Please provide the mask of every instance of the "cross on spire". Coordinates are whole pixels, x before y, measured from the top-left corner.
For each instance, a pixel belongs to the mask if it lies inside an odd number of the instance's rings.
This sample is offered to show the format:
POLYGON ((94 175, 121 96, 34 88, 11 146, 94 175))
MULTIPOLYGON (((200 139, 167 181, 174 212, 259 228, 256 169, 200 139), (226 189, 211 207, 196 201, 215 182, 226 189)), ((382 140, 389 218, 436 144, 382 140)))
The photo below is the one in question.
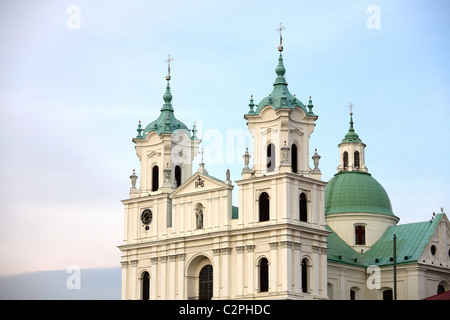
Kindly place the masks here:
POLYGON ((201 154, 201 162, 204 163, 204 149, 203 145, 200 152, 201 154))
POLYGON ((353 111, 352 113, 353 105, 350 101, 349 107, 350 111, 350 131, 351 131, 355 130, 353 128, 353 118, 352 120, 353 111))
POLYGON ((280 21, 280 24, 278 28, 277 27, 276 31, 279 32, 280 36, 280 45, 279 45, 278 49, 280 52, 283 51, 282 40, 282 33, 285 28, 280 21))
POLYGON ((166 77, 167 82, 168 81, 171 79, 170 72, 170 63, 174 60, 169 53, 168 58, 169 59, 165 60, 165 63, 169 64, 168 65, 168 73, 166 77))

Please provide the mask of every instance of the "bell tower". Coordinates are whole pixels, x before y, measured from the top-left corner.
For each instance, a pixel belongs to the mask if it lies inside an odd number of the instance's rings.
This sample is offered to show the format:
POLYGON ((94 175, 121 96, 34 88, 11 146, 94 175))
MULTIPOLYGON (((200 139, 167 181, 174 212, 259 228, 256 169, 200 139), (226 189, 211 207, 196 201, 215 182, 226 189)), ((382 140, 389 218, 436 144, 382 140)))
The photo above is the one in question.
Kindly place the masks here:
POLYGON ((132 140, 135 144, 136 153, 140 159, 141 165, 141 174, 140 189, 132 190, 131 197, 144 196, 171 192, 189 178, 192 174, 192 162, 198 150, 198 146, 201 141, 196 135, 197 130, 194 122, 193 130, 189 130, 187 126, 175 117, 172 101, 173 97, 170 88, 170 62, 174 60, 169 56, 166 61, 168 64, 168 69, 166 90, 163 96, 164 103, 159 116, 156 120, 150 123, 143 129, 139 120, 138 130, 137 136, 132 140))
POLYGON ((326 294, 326 239, 329 233, 325 228, 324 203, 324 190, 326 183, 322 181, 318 164, 320 156, 316 152, 312 158, 314 162, 314 170, 310 169, 309 139, 315 127, 315 122, 319 117, 314 113, 311 97, 308 105, 304 105, 296 96, 290 93, 285 76, 286 72, 282 55, 283 49, 281 31, 285 28, 279 25, 280 39, 278 63, 275 69, 276 77, 271 93, 256 105, 251 95, 248 114, 243 115, 253 139, 253 155, 246 150, 244 155, 245 165, 242 172, 242 179, 236 182, 239 188, 239 211, 238 224, 241 229, 251 232, 256 228, 264 232, 248 235, 248 239, 252 239, 252 243, 265 258, 264 263, 270 264, 269 279, 273 279, 269 286, 273 290, 285 291, 289 297, 308 293, 308 297, 323 298, 326 294), (308 284, 306 278, 302 279, 300 274, 307 274, 306 268, 311 271, 307 277, 315 282, 308 284), (284 280, 277 279, 281 273, 284 280), (281 287, 276 281, 281 281, 281 287), (249 165, 252 159, 253 166, 249 165))

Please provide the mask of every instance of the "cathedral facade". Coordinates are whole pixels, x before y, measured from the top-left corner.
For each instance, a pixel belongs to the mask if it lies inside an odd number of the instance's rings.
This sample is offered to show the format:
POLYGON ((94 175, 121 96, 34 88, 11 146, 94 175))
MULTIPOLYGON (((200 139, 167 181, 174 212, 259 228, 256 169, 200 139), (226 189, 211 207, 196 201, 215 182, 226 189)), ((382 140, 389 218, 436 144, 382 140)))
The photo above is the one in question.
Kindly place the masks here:
POLYGON ((450 288, 450 230, 447 216, 442 213, 426 226, 397 227, 398 218, 393 214, 389 198, 383 188, 370 174, 365 164, 364 145, 354 130, 352 117, 349 132, 339 146, 340 160, 337 173, 328 183, 323 181, 318 166, 319 154, 309 154, 309 140, 318 117, 314 112, 311 97, 307 106, 289 92, 280 42, 278 64, 275 69, 276 77, 271 93, 256 105, 251 97, 248 112, 244 117, 253 139, 253 158, 244 150, 245 165, 240 180, 234 182, 238 188, 238 206, 233 206, 232 193, 234 187, 229 172, 224 173, 225 179, 211 176, 203 162, 194 171, 193 160, 202 145, 194 122, 192 130, 175 117, 170 86, 170 67, 161 110, 158 118, 144 127, 139 123, 137 136, 133 140, 141 164, 138 187, 138 176, 133 172, 129 199, 124 200, 124 241, 119 247, 122 253, 122 299, 379 299, 388 298, 392 288, 392 256, 386 243, 392 243, 390 236, 395 233, 404 248, 415 234, 421 242, 406 250, 399 249, 398 278, 399 288, 397 296, 404 299, 422 298, 450 288), (314 163, 313 169, 308 165, 311 157, 314 163), (435 254, 428 253, 433 245, 435 254))

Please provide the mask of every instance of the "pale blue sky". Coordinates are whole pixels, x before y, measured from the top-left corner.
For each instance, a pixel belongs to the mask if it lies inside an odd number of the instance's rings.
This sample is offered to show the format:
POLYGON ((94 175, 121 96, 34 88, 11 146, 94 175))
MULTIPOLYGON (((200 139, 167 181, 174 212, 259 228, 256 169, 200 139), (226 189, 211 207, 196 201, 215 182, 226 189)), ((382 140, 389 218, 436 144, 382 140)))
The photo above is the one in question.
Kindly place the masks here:
MULTIPOLYGON (((243 114, 248 112, 249 97, 253 94, 257 103, 271 92, 278 58, 278 35, 275 30, 281 21, 286 28, 283 37, 286 76, 290 91, 305 103, 312 96, 315 112, 319 117, 310 141, 310 157, 318 149, 323 180, 328 180, 335 174, 338 163, 338 145, 349 128, 348 103, 354 103, 355 130, 366 145, 366 164, 371 174, 384 186, 390 197, 394 211, 402 223, 427 220, 442 207, 450 209, 450 188, 448 183, 450 79, 449 56, 450 5, 447 0, 397 1, 179 1, 72 0, 10 1, 0 3, 0 172, 2 179, 0 186, 0 274, 49 269, 64 269, 71 265, 87 268, 118 266, 120 259, 119 245, 123 236, 123 208, 120 200, 128 198, 132 168, 140 169, 132 141, 140 119, 145 125, 156 119, 162 106, 167 66, 164 61, 169 53, 173 56, 171 86, 176 117, 190 127, 196 120, 204 133, 219 132, 225 139, 227 131, 247 130, 243 114), (369 29, 367 7, 375 4, 380 10, 380 29, 369 29), (80 9, 80 29, 67 28, 71 4, 80 9)), ((243 150, 234 150, 236 156, 211 164, 206 153, 206 167, 211 175, 224 179, 226 169, 230 167, 232 180, 240 179, 243 150)), ((204 135, 204 147, 212 146, 213 138, 204 135)), ((237 191, 232 202, 237 204, 237 191)))

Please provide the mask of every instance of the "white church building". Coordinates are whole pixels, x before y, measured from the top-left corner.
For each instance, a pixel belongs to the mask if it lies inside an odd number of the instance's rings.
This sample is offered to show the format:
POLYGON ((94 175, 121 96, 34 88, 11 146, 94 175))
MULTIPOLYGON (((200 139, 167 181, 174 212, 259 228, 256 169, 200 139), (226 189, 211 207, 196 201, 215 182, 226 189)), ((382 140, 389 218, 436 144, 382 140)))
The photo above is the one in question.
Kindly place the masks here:
POLYGON ((240 180, 234 182, 238 188, 238 207, 233 206, 232 197, 233 185, 229 172, 224 173, 225 180, 209 175, 203 160, 197 170, 192 164, 201 144, 195 124, 191 130, 175 117, 170 86, 170 66, 160 116, 144 127, 139 122, 137 135, 133 140, 141 164, 139 177, 133 172, 129 199, 124 200, 124 239, 120 246, 122 271, 122 299, 341 299, 392 299, 395 291, 398 299, 421 299, 450 289, 450 224, 445 213, 437 214, 432 221, 397 226, 399 218, 394 215, 388 195, 368 171, 364 155, 365 145, 355 132, 351 114, 349 131, 339 145, 339 164, 337 174, 328 182, 322 181, 317 152, 310 158, 309 141, 318 117, 313 111, 312 101, 305 105, 287 90, 281 40, 273 92, 256 104, 250 99, 249 110, 244 116, 253 139, 253 156, 243 149, 245 163, 240 180), (393 234, 396 234, 396 260, 393 262, 393 234), (313 170, 308 164, 311 158, 315 161, 313 170), (397 276, 394 289, 394 263, 397 276))

